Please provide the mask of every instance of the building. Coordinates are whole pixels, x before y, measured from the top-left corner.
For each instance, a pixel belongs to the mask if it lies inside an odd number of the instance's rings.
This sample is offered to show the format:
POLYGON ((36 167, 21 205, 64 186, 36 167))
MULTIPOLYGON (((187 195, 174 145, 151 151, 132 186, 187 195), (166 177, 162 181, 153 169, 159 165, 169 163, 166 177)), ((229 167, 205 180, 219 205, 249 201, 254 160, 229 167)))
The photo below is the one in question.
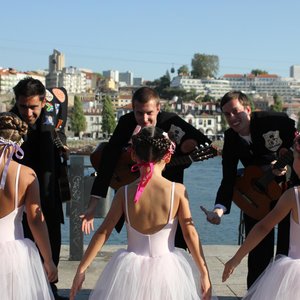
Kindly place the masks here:
POLYGON ((108 71, 103 71, 102 73, 105 78, 114 80, 115 82, 119 82, 119 71, 115 70, 106 70, 108 71))
POLYGON ((292 65, 290 68, 290 77, 295 79, 300 80, 300 65, 292 65))
POLYGON ((125 72, 120 72, 119 75, 119 79, 120 85, 133 86, 133 73, 129 71, 125 72))
POLYGON ((8 69, 0 69, 0 94, 12 93, 12 90, 15 85, 21 80, 29 76, 39 80, 45 85, 45 75, 37 72, 20 72, 14 69, 10 68, 8 69))
POLYGON ((65 66, 65 59, 64 54, 55 49, 53 50, 53 54, 49 56, 49 65, 48 63, 49 69, 49 73, 57 72, 62 71, 65 66))

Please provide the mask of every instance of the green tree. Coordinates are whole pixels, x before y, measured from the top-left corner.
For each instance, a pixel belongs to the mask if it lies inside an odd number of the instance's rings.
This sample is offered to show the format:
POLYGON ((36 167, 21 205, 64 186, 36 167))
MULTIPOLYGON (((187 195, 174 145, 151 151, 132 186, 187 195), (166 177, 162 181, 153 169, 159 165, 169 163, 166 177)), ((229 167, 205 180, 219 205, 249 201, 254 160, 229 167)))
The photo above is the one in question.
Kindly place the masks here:
POLYGON ((74 107, 72 108, 72 112, 70 117, 71 129, 74 133, 75 136, 79 136, 81 131, 82 132, 85 131, 87 126, 86 120, 84 114, 82 103, 77 95, 74 98, 74 107))
POLYGON ((268 74, 268 72, 264 70, 257 69, 253 69, 252 71, 251 69, 251 74, 255 75, 255 76, 264 74, 268 74))
POLYGON ((167 112, 172 112, 173 110, 170 104, 168 103, 170 102, 166 102, 164 106, 163 105, 163 110, 167 112))
POLYGON ((102 131, 103 133, 107 133, 109 135, 113 132, 116 126, 116 124, 114 110, 111 99, 109 96, 105 96, 104 100, 103 101, 102 120, 102 131))
POLYGON ((171 84, 170 75, 168 71, 166 71, 166 74, 158 79, 154 80, 155 89, 162 98, 163 96, 163 90, 170 88, 170 82, 171 84))
POLYGON ((247 98, 249 99, 249 103, 251 110, 251 111, 255 111, 255 106, 253 96, 251 94, 247 94, 247 98))
POLYGON ((274 103, 275 104, 271 105, 271 110, 274 111, 278 112, 282 112, 283 108, 283 102, 280 96, 276 93, 273 94, 274 103))
POLYGON ((189 74, 189 69, 187 65, 182 65, 177 71, 178 75, 181 76, 188 76, 189 74))
POLYGON ((219 69, 219 60, 218 56, 214 55, 209 55, 197 53, 195 53, 191 63, 192 67, 192 69, 191 73, 194 78, 199 78, 216 77, 217 74, 219 69))

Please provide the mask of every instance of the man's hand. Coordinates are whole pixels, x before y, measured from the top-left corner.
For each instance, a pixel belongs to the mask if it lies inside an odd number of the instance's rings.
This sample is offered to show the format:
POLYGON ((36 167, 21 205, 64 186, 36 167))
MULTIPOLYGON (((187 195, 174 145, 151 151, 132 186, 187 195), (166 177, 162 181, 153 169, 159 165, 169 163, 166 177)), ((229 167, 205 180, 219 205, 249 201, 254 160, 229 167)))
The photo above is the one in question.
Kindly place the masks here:
POLYGON ((93 231, 94 229, 94 217, 98 201, 102 201, 100 200, 104 198, 99 198, 91 195, 89 203, 87 210, 79 217, 82 219, 82 232, 84 232, 86 234, 90 234, 91 230, 93 231))
POLYGON ((287 172, 287 166, 283 167, 285 168, 280 168, 274 169, 274 167, 273 167, 276 162, 277 161, 272 161, 271 163, 272 171, 275 176, 284 176, 287 172))
POLYGON ((87 209, 80 217, 82 220, 82 232, 84 232, 86 234, 90 234, 91 231, 94 231, 94 211, 89 209, 87 209))
POLYGON ((205 208, 202 206, 200 206, 201 210, 206 214, 207 220, 209 222, 213 224, 219 225, 221 222, 221 217, 223 214, 223 210, 218 208, 213 211, 209 211, 205 208))

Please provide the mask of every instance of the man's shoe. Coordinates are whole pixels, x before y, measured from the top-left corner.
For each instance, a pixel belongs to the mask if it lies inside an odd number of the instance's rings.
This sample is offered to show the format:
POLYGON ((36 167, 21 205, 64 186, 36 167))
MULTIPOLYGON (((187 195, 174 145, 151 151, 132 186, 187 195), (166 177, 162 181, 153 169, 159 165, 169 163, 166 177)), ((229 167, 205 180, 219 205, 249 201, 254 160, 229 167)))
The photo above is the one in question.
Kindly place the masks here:
POLYGON ((52 291, 52 292, 54 296, 55 300, 69 300, 69 297, 62 296, 58 295, 58 290, 55 284, 54 283, 50 283, 50 284, 52 291))
POLYGON ((57 292, 55 293, 53 293, 55 300, 69 300, 69 298, 67 297, 58 295, 57 292))

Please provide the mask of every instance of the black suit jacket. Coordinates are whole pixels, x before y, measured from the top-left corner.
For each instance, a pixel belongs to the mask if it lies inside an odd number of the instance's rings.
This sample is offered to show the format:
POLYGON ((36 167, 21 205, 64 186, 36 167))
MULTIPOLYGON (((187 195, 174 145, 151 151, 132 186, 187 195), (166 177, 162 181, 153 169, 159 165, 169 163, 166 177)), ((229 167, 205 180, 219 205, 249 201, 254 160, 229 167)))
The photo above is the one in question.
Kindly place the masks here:
MULTIPOLYGON (((123 148, 127 146, 130 139, 137 124, 133 111, 121 117, 113 134, 109 141, 108 145, 104 148, 101 161, 98 170, 97 175, 92 188, 91 194, 103 197, 106 197, 107 191, 115 168, 119 157, 123 148)), ((174 113, 166 112, 160 112, 157 117, 157 122, 156 126, 169 133, 175 141, 176 143, 176 148, 175 155, 181 155, 180 146, 187 139, 195 139, 199 145, 207 143, 210 144, 211 142, 205 135, 174 113)), ((183 179, 184 167, 167 167, 163 174, 169 180, 182 183, 183 179)))
MULTIPOLYGON (((66 137, 64 131, 67 118, 68 99, 66 90, 63 88, 55 88, 47 90, 47 101, 45 106, 42 110, 41 114, 34 127, 29 127, 27 135, 24 142, 21 147, 24 151, 24 158, 18 162, 21 163, 32 168, 36 172, 39 182, 41 203, 43 212, 45 217, 58 218, 62 223, 63 221, 62 199, 60 197, 58 182, 58 178, 60 177, 60 168, 61 160, 58 149, 53 142, 53 136, 54 128, 58 127, 58 133, 64 145, 66 142, 66 137)), ((10 110, 21 118, 16 105, 10 110)))
POLYGON ((288 148, 292 147, 296 129, 295 126, 295 122, 284 113, 266 112, 255 112, 251 114, 250 130, 252 141, 252 145, 250 145, 243 139, 231 128, 225 131, 224 136, 224 145, 222 155, 223 178, 216 197, 215 204, 221 204, 227 208, 226 214, 230 212, 232 201, 233 190, 237 172, 238 163, 241 162, 244 167, 251 165, 255 165, 259 166, 268 165, 274 160, 278 159, 278 151, 282 148, 288 148))

